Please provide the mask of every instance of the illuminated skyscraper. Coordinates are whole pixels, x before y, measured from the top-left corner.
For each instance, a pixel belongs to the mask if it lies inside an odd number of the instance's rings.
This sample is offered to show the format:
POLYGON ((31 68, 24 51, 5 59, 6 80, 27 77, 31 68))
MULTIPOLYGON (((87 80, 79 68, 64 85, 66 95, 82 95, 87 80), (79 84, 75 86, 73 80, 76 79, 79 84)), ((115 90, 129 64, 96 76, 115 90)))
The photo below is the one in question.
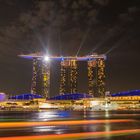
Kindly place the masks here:
POLYGON ((60 94, 61 95, 62 95, 66 93, 66 72, 67 70, 66 61, 62 60, 64 61, 61 61, 61 65, 60 74, 60 92, 59 90, 60 94))
POLYGON ((93 96, 96 97, 97 95, 96 96, 97 92, 97 64, 96 60, 89 60, 88 63, 88 93, 93 96))
POLYGON ((77 93, 77 77, 78 79, 77 75, 78 77, 77 72, 77 61, 75 60, 70 60, 70 93, 77 93))
POLYGON ((31 93, 34 94, 39 94, 43 96, 45 98, 47 98, 49 95, 50 79, 50 66, 49 62, 44 61, 36 58, 34 58, 33 61, 33 74, 31 88, 31 93))
POLYGON ((97 85, 98 93, 99 97, 104 97, 105 95, 105 60, 103 58, 99 58, 98 60, 97 58, 97 69, 98 67, 97 74, 97 85))
POLYGON ((43 61, 42 66, 42 82, 43 80, 42 87, 42 95, 44 98, 48 98, 49 97, 50 85, 50 63, 45 61, 43 61))
POLYGON ((63 95, 61 94, 72 93, 76 93, 77 91, 77 61, 74 59, 70 59, 72 60, 63 60, 61 61, 61 65, 60 80, 60 94, 63 95))
POLYGON ((37 82, 36 84, 37 76, 37 71, 38 63, 36 58, 34 58, 33 61, 33 73, 32 78, 31 91, 32 94, 36 94, 36 86, 37 82))
POLYGON ((104 97, 105 95, 105 62, 104 58, 100 58, 93 60, 89 60, 88 63, 88 82, 89 80, 88 85, 88 93, 91 95, 93 95, 93 97, 104 97))

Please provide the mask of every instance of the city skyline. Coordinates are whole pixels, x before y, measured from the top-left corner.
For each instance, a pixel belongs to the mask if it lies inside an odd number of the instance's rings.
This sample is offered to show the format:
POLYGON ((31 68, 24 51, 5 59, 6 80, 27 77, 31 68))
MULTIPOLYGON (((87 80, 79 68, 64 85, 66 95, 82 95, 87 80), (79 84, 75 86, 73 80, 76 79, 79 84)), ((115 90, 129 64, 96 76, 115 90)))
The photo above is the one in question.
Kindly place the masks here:
POLYGON ((90 139, 95 140, 140 140, 140 53, 140 0, 0 0, 0 140, 54 140, 58 139, 73 140, 85 140, 90 139))
MULTIPOLYGON (((16 0, 14 2, 6 0, 4 1, 0 1, 1 5, 1 19, 0 26, 0 61, 1 65, 0 74, 1 79, 0 82, 0 91, 10 94, 18 94, 28 92, 30 91, 32 72, 32 62, 20 58, 16 55, 23 53, 31 53, 37 51, 45 51, 48 49, 50 54, 55 55, 75 55, 78 53, 79 56, 85 55, 91 52, 103 53, 107 53, 106 70, 106 78, 107 90, 114 92, 124 91, 136 89, 140 89, 139 85, 140 79, 139 80, 140 74, 139 72, 140 68, 139 63, 140 59, 139 54, 140 49, 139 44, 139 30, 140 32, 139 24, 140 4, 138 0, 131 1, 131 0, 123 1, 119 0, 113 1, 105 0, 107 1, 98 0, 94 1, 90 0, 86 2, 83 1, 79 2, 65 2, 61 0, 57 2, 43 1, 45 2, 29 0, 20 1, 16 0), (46 15, 47 11, 52 14, 46 15), (80 9, 81 6, 84 9, 80 9)), ((53 84, 57 86, 54 78, 58 76, 55 71, 59 66, 53 62, 55 66, 53 69, 54 75, 53 80, 53 84)), ((84 80, 80 82, 81 92, 85 92, 84 80)), ((86 75, 85 71, 81 71, 82 75, 86 75)), ((54 86, 54 91, 56 95, 58 93, 54 86)))

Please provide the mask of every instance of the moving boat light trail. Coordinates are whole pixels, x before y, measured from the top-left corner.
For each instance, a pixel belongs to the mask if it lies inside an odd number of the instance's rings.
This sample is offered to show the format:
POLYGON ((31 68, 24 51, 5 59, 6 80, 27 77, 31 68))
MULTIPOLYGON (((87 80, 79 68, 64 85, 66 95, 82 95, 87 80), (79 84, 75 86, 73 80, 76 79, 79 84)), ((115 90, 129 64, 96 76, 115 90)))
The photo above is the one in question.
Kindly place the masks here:
MULTIPOLYGON (((124 130, 120 130, 106 131, 88 132, 75 133, 55 134, 42 135, 22 136, 3 137, 0 137, 0 140, 26 140, 24 139, 33 140, 44 140, 42 139, 49 140, 61 139, 62 140, 71 139, 76 140, 74 139, 95 138, 101 138, 111 136, 116 136, 129 135, 136 134, 140 133, 140 129, 126 129, 124 130)), ((54 125, 52 126, 61 125, 82 125, 87 124, 104 123, 122 123, 133 122, 136 120, 128 119, 117 119, 115 120, 84 120, 66 121, 61 121, 43 122, 18 122, 0 123, 0 127, 2 130, 2 128, 6 129, 7 128, 24 127, 32 127, 38 125, 40 126, 45 125, 50 125, 48 126, 54 125)))
POLYGON ((93 124, 108 123, 120 123, 129 122, 133 122, 136 120, 128 119, 118 119, 116 120, 83 120, 67 121, 57 121, 41 122, 6 122, 0 123, 0 128, 9 128, 22 127, 26 127, 41 126, 52 126, 56 125, 54 126, 59 125, 80 125, 89 124, 93 124))
POLYGON ((74 140, 88 138, 100 138, 110 136, 118 136, 127 135, 136 134, 140 133, 140 129, 133 129, 129 130, 119 130, 111 131, 99 132, 101 131, 97 132, 89 132, 75 133, 65 134, 61 134, 57 135, 59 134, 42 135, 36 136, 37 135, 31 136, 22 136, 6 137, 0 137, 0 140, 27 140, 25 139, 30 140, 57 140, 55 139, 59 140, 59 139, 63 140, 70 139, 74 140))

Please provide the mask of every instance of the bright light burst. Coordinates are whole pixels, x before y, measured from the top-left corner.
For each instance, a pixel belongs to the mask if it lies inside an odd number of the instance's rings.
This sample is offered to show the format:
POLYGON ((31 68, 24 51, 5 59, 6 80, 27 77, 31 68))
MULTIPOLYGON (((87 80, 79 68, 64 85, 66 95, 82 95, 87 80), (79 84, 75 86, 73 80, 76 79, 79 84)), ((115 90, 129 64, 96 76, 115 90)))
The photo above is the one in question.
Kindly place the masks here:
POLYGON ((47 61, 51 61, 50 60, 49 56, 45 55, 47 56, 44 56, 44 61, 49 62, 47 61))

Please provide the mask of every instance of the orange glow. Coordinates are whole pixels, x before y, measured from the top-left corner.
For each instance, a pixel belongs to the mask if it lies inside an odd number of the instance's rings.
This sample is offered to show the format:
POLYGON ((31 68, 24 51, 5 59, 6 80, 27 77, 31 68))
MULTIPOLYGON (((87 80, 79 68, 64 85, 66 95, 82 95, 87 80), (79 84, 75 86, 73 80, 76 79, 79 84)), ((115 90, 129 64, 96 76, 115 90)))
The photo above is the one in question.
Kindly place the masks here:
POLYGON ((7 137, 0 137, 0 140, 27 140, 25 139, 30 140, 39 140, 43 139, 48 140, 53 140, 58 139, 56 140, 62 139, 60 140, 71 139, 84 138, 88 138, 103 137, 110 136, 110 137, 112 136, 127 135, 133 134, 140 133, 140 129, 133 129, 129 130, 118 130, 112 131, 96 132, 87 132, 79 133, 63 134, 57 134, 47 135, 31 136, 23 136, 7 137))
POLYGON ((129 122, 133 122, 136 120, 128 119, 119 119, 115 120, 82 120, 66 121, 58 121, 42 122, 6 122, 0 123, 0 128, 8 128, 21 127, 25 127, 40 126, 52 126, 56 125, 54 126, 59 125, 76 125, 91 124, 106 123, 116 123, 129 122))

